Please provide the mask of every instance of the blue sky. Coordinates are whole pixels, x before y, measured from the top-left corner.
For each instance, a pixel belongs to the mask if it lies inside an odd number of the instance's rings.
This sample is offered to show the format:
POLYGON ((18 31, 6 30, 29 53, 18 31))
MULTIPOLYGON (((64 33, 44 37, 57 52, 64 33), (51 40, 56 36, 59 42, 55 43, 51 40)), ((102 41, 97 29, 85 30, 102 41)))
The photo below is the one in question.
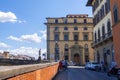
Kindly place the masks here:
POLYGON ((7 51, 8 51, 12 54, 23 54, 32 56, 37 58, 38 54, 38 50, 41 48, 42 49, 42 53, 46 52, 46 27, 44 24, 46 21, 45 17, 64 17, 68 14, 89 14, 89 16, 92 16, 92 12, 90 7, 86 7, 87 0, 0 0, 0 52, 7 51))

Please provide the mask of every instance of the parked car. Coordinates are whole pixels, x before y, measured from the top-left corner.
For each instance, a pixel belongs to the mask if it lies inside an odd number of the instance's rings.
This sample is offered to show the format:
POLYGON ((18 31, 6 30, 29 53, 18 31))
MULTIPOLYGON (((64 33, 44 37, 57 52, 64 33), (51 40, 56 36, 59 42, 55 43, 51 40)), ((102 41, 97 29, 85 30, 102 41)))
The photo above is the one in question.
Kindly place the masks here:
POLYGON ((100 64, 96 62, 87 62, 85 66, 85 69, 95 70, 96 71, 100 71, 101 69, 101 64, 100 64))

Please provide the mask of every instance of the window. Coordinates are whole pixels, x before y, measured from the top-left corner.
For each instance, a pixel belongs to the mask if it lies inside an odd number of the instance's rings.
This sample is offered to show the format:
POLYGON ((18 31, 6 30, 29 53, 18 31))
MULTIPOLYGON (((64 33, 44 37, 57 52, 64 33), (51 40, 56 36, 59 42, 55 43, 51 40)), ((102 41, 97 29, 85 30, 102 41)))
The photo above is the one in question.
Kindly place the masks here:
POLYGON ((97 36, 95 31, 95 44, 97 40, 97 36))
POLYGON ((106 15, 110 10, 110 1, 108 0, 107 1, 105 4, 106 15))
POLYGON ((117 6, 114 6, 113 12, 114 14, 114 23, 117 23, 118 21, 118 10, 117 6))
POLYGON ((60 27, 55 27, 54 29, 56 32, 59 28, 60 27))
POLYGON ((105 15, 104 4, 102 7, 102 16, 104 16, 105 15))
POLYGON ((59 34, 54 34, 54 40, 57 41, 59 40, 59 34))
POLYGON ((108 7, 107 5, 108 8, 108 11, 110 11, 110 0, 107 0, 108 7))
POLYGON ((85 55, 85 62, 89 62, 89 56, 87 55, 85 55))
POLYGON ((106 1, 105 6, 106 15, 108 12, 108 5, 106 1))
POLYGON ((68 30, 68 27, 64 27, 64 30, 68 30))
POLYGON ((111 35, 111 24, 109 20, 107 23, 107 27, 108 35, 111 35))
POLYGON ((74 30, 78 30, 78 27, 74 27, 74 30))
POLYGON ((64 40, 67 41, 68 41, 68 37, 69 39, 68 34, 64 34, 64 40))
POLYGON ((64 51, 68 51, 68 44, 65 44, 64 51))
POLYGON ((68 44, 65 44, 64 49, 64 56, 65 60, 68 60, 69 59, 68 55, 69 53, 68 44))
POLYGON ((74 40, 77 41, 78 41, 78 34, 75 34, 74 36, 74 40))
POLYGON ((58 61, 59 59, 59 46, 57 42, 55 44, 55 60, 58 61))
POLYGON ((98 50, 97 53, 97 62, 100 63, 100 55, 98 50))
POLYGON ((102 37, 104 40, 105 36, 105 26, 103 24, 102 29, 102 37))
POLYGON ((84 27, 84 30, 88 30, 88 28, 86 27, 84 27))
POLYGON ((100 29, 98 29, 98 41, 100 41, 100 29))
POLYGON ((74 19, 74 23, 77 23, 77 21, 78 20, 74 19))
POLYGON ((102 9, 100 9, 100 19, 102 19, 103 18, 102 13, 102 9))
POLYGON ((88 20, 84 19, 84 23, 87 23, 87 21, 88 20))
POLYGON ((88 44, 85 44, 84 47, 84 52, 86 53, 90 52, 88 50, 88 44))
POLYGON ((88 34, 84 34, 84 41, 88 41, 88 34))
POLYGON ((64 23, 67 23, 67 19, 64 19, 64 23))
POLYGON ((58 19, 55 19, 55 23, 58 23, 58 19))

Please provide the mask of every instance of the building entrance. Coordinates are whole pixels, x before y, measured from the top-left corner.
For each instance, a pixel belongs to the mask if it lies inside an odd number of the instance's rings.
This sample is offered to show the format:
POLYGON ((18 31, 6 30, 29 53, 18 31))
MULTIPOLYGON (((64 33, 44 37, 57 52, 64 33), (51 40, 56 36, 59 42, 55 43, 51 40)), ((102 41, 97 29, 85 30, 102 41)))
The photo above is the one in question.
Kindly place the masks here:
POLYGON ((74 61, 75 65, 80 65, 80 55, 77 53, 75 53, 74 56, 74 61))

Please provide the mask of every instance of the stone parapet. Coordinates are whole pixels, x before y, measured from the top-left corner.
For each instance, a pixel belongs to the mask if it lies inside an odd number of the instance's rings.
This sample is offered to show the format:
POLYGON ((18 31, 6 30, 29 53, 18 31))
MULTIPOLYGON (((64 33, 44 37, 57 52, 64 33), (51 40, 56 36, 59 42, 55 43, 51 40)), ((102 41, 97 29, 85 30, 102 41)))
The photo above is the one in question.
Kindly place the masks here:
POLYGON ((11 66, 0 66, 0 79, 15 80, 51 80, 57 72, 58 68, 58 63, 56 62, 51 63, 39 64, 25 65, 11 66), (42 77, 43 76, 45 77, 42 77))

